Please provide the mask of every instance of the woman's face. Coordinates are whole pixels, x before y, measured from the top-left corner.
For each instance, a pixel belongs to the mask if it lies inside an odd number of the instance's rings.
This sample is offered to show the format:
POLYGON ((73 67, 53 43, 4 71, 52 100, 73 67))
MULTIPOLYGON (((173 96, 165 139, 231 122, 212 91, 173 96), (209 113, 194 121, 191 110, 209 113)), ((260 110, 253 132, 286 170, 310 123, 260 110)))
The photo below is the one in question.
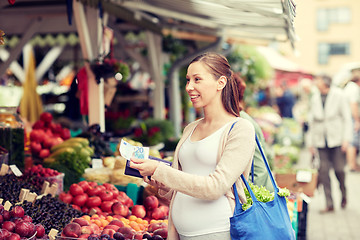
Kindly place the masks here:
POLYGON ((220 84, 219 83, 219 79, 217 80, 210 72, 203 63, 199 62, 195 62, 189 65, 186 77, 187 81, 186 90, 195 108, 199 108, 204 107, 211 103, 215 99, 220 96, 222 87, 219 89, 220 84))

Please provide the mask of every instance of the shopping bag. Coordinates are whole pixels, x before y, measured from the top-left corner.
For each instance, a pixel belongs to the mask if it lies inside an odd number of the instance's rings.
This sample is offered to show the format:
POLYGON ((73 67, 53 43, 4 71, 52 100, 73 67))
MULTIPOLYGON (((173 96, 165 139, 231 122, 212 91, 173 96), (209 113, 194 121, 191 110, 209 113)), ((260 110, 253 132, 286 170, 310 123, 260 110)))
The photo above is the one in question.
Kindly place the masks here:
POLYGON ((256 142, 266 166, 268 172, 274 189, 274 200, 266 203, 258 201, 244 176, 241 174, 241 178, 249 192, 253 202, 252 206, 246 210, 242 210, 242 205, 240 202, 235 183, 233 186, 236 204, 234 214, 230 219, 230 232, 232 240, 238 240, 242 239, 251 240, 296 240, 295 231, 293 230, 289 215, 285 197, 278 196, 279 189, 276 184, 258 139, 256 136, 256 142))

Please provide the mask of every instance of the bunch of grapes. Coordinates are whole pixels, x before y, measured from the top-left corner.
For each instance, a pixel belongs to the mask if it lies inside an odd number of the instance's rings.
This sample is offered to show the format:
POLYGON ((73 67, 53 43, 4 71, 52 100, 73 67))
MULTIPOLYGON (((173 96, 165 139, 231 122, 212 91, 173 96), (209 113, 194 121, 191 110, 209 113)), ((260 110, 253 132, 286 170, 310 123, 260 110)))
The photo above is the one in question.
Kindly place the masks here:
POLYGON ((70 223, 73 218, 77 218, 85 214, 73 208, 69 205, 62 202, 59 199, 51 197, 51 195, 48 195, 36 200, 34 203, 25 201, 21 204, 26 214, 32 218, 34 223, 39 223, 43 225, 47 233, 53 228, 61 231, 66 224, 70 223))
POLYGON ((0 192, 0 198, 1 198, 10 202, 13 204, 18 203, 19 199, 20 192, 22 188, 30 190, 30 192, 34 192, 38 194, 40 194, 41 188, 35 186, 28 182, 24 181, 23 181, 12 174, 7 174, 3 176, 0 176, 0 189, 2 189, 0 192))

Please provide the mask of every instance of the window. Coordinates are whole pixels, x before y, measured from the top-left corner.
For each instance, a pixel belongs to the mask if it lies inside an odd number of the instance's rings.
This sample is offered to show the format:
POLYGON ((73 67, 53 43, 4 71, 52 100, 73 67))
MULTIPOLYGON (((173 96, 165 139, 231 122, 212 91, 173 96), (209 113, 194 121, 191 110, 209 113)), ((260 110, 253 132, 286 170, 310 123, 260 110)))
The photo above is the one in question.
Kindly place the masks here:
POLYGON ((319 43, 318 48, 318 63, 321 64, 326 64, 328 63, 328 59, 330 56, 339 55, 349 55, 350 51, 350 47, 349 43, 319 43))
POLYGON ((351 20, 351 13, 350 8, 346 7, 341 7, 343 8, 335 8, 319 9, 317 12, 317 27, 318 31, 326 31, 328 28, 330 24, 339 23, 349 23, 351 20))

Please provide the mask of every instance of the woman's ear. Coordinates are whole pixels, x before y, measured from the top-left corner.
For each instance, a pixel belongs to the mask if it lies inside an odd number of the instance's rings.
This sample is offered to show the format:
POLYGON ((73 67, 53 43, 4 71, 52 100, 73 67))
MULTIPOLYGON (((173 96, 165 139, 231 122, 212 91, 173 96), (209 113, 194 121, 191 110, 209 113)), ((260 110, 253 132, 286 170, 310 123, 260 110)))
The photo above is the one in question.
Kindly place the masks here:
POLYGON ((221 76, 217 81, 218 85, 217 90, 221 90, 220 91, 226 86, 227 82, 227 78, 225 76, 221 76))

